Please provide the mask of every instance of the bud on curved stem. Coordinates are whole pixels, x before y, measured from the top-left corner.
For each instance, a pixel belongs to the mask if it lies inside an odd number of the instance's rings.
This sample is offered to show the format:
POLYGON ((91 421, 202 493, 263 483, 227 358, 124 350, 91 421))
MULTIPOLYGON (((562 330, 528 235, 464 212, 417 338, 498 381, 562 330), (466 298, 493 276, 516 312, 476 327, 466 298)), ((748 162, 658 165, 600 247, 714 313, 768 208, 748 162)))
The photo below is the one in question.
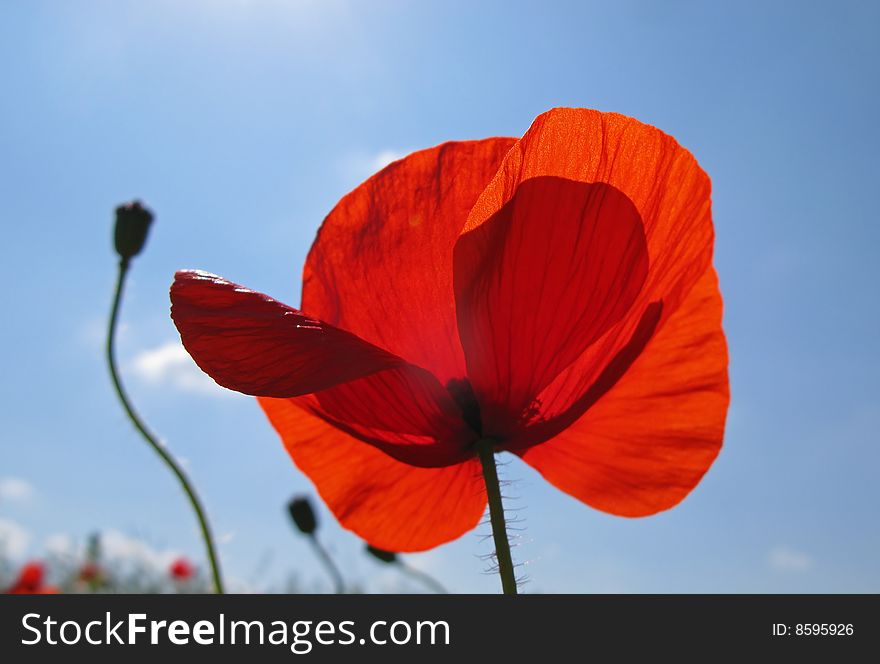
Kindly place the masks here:
POLYGON ((367 544, 366 551, 372 556, 384 563, 389 564, 395 563, 398 561, 396 553, 377 548, 371 545, 367 544))
POLYGON ((177 479, 196 515, 206 549, 215 592, 222 595, 224 589, 216 549, 206 514, 191 482, 181 467, 166 448, 157 439, 134 408, 123 386, 117 367, 115 355, 115 336, 125 280, 130 266, 130 259, 142 250, 153 214, 136 201, 116 208, 115 244, 120 257, 118 276, 109 320, 106 347, 106 358, 115 391, 127 415, 136 429, 177 479))
POLYGON ((291 518, 298 530, 309 538, 310 542, 318 557, 333 580, 335 592, 340 595, 346 590, 343 578, 338 568, 317 537, 316 532, 318 526, 316 515, 309 499, 305 496, 299 496, 292 499, 288 504, 288 511, 291 518))
POLYGON ((140 201, 135 200, 129 203, 118 206, 115 211, 116 219, 114 234, 115 248, 123 262, 127 262, 133 257, 141 252, 145 244, 150 226, 154 217, 151 211, 142 205, 140 201))
POLYGON ((303 533, 307 535, 314 533, 317 528, 317 522, 315 514, 310 502, 307 497, 297 497, 288 502, 288 511, 292 520, 298 529, 303 533))

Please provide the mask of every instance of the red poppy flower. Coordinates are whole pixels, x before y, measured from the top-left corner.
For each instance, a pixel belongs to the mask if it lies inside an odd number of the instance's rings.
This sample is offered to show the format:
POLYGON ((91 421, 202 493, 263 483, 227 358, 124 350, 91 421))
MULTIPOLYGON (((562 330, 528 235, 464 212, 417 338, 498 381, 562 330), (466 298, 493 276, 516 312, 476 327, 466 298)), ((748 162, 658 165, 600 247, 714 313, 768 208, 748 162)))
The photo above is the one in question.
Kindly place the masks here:
POLYGON ((691 155, 667 134, 630 118, 583 109, 556 109, 539 116, 522 139, 502 138, 442 144, 393 163, 343 198, 322 225, 305 265, 300 310, 204 272, 179 271, 171 290, 172 314, 185 346, 201 368, 223 386, 257 397, 296 464, 308 475, 342 524, 378 548, 399 551, 424 550, 457 537, 476 526, 487 506, 475 441, 492 437, 498 450, 516 453, 554 485, 595 508, 618 515, 642 516, 675 506, 699 481, 720 450, 728 401, 727 356, 721 324, 722 302, 711 261, 713 246, 709 179, 691 155))
POLYGON ((186 581, 191 579, 195 574, 195 569, 191 563, 186 558, 180 557, 172 562, 169 568, 169 573, 172 578, 177 581, 186 581))
POLYGON ((19 572, 19 576, 15 583, 5 592, 8 594, 56 594, 58 591, 56 587, 44 584, 45 572, 45 567, 41 562, 33 561, 24 565, 19 572))
POLYGON ((80 581, 88 583, 97 582, 103 576, 102 571, 99 565, 92 561, 85 561, 79 570, 78 577, 80 581))

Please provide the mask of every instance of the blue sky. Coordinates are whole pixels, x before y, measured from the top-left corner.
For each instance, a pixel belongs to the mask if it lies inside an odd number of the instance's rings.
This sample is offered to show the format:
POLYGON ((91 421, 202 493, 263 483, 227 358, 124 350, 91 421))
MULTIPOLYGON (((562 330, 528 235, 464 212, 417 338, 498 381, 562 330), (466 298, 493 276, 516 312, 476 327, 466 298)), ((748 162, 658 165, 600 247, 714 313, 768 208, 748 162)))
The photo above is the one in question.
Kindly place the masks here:
MULTIPOLYGON (((202 559, 193 519, 173 481, 134 433, 114 400, 102 358, 103 331, 116 271, 110 240, 113 206, 139 196, 158 212, 147 249, 132 268, 119 343, 124 377, 140 410, 189 468, 213 517, 228 575, 252 587, 278 587, 291 571, 316 588, 330 588, 307 546, 289 528, 282 506, 293 493, 313 490, 292 464, 253 399, 215 390, 179 352, 166 291, 177 268, 203 268, 298 305, 301 267, 319 223, 338 199, 390 157, 447 140, 522 134, 538 113, 561 104, 622 112, 662 128, 691 150, 712 178, 717 264, 723 289, 733 395, 724 450, 702 483, 679 508, 648 519, 626 520, 599 513, 560 493, 517 460, 503 468, 526 522, 515 558, 526 565, 530 592, 879 592, 880 531, 877 527, 880 408, 877 219, 880 94, 880 5, 872 2, 295 2, 243 0, 33 2, 0 5, 0 263, 4 292, 0 521, 22 557, 101 528, 160 552, 177 550, 202 559)), ((499 585, 478 556, 489 552, 483 529, 410 561, 434 573, 456 591, 495 592, 499 585)), ((321 506, 322 535, 349 575, 371 590, 410 589, 361 555, 360 544, 321 506)))

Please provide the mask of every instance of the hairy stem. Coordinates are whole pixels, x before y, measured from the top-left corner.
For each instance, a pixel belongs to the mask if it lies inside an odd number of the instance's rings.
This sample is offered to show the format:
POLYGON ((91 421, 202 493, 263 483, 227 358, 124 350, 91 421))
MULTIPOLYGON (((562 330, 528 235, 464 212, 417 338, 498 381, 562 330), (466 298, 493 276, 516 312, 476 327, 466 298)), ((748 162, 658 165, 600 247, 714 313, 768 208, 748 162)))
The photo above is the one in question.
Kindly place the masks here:
POLYGON ((115 358, 115 335, 125 279, 129 268, 129 260, 121 259, 119 266, 119 271, 109 323, 106 350, 108 365, 115 390, 130 420, 141 435, 178 480, 191 505, 199 523, 211 570, 213 585, 216 593, 223 594, 224 588, 215 546, 208 521, 203 508, 193 486, 181 467, 151 432, 135 410, 129 399, 119 376, 115 358))
POLYGON ((509 541, 506 530, 505 517, 494 455, 494 441, 486 438, 478 442, 477 446, 487 492, 490 514, 490 519, 496 551, 496 556, 504 594, 517 594, 517 588, 509 541))

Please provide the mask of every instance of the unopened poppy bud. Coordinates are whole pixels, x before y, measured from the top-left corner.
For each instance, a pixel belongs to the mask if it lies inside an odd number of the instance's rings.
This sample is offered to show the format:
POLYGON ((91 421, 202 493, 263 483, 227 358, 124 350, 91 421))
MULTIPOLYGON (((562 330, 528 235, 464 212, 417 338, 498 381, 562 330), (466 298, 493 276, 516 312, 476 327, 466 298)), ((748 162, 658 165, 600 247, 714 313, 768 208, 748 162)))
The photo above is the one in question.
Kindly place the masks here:
POLYGON ((397 562, 397 553, 386 551, 375 547, 371 545, 367 545, 366 549, 369 554, 381 561, 389 564, 397 562))
POLYGON ((289 513, 297 528, 303 533, 307 535, 313 534, 317 527, 317 523, 315 514, 308 498, 304 497, 298 497, 291 500, 288 506, 289 513))
POLYGON ((144 247, 149 229, 154 217, 153 213, 142 205, 138 200, 118 206, 115 211, 116 217, 115 233, 114 234, 116 251, 123 260, 127 260, 140 253, 144 247))

